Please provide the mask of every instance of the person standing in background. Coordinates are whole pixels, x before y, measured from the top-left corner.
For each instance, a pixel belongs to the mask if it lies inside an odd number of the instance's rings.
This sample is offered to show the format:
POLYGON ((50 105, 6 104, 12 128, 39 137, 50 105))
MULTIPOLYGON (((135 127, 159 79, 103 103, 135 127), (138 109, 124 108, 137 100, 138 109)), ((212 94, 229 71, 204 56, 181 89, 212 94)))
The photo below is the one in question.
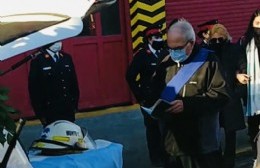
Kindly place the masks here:
MULTIPOLYGON (((163 34, 159 26, 151 26, 146 29, 143 33, 143 47, 137 51, 137 52, 134 56, 132 61, 127 70, 126 77, 127 83, 128 81, 129 86, 135 97, 140 106, 149 106, 149 101, 151 94, 151 90, 150 86, 152 77, 156 69, 158 64, 162 61, 164 57, 168 55, 168 51, 165 48, 165 42, 162 38, 163 34)), ((150 159, 152 166, 157 167, 162 166, 163 162, 163 155, 164 155, 163 151, 161 135, 160 129, 158 120, 154 119, 141 108, 141 110, 144 120, 144 124, 146 128, 146 137, 149 154, 150 159)))
POLYGON ((236 73, 239 69, 240 46, 235 44, 231 44, 231 37, 228 32, 225 26, 221 24, 215 24, 212 28, 210 32, 209 48, 215 51, 216 55, 219 60, 223 73, 223 75, 227 83, 227 87, 231 98, 229 102, 220 110, 220 126, 224 128, 225 138, 225 145, 223 159, 223 168, 234 168, 235 164, 236 148, 236 131, 240 130, 245 128, 245 124, 242 104, 241 101, 242 96, 239 92, 240 89, 238 89, 239 85, 236 77, 236 73))
POLYGON ((247 93, 245 96, 244 102, 246 105, 246 112, 248 127, 248 135, 249 135, 253 153, 255 159, 257 155, 257 150, 256 143, 254 140, 259 130, 260 118, 260 84, 259 86, 260 80, 260 24, 260 9, 257 9, 252 15, 247 29, 243 37, 240 42, 243 48, 243 53, 242 51, 243 56, 241 60, 245 64, 241 64, 241 68, 237 75, 237 78, 240 83, 247 86, 247 93))
POLYGON ((52 43, 42 47, 40 51, 41 53, 36 58, 31 61, 28 81, 28 85, 29 93, 31 104, 37 118, 39 118, 43 126, 45 126, 55 121, 60 120, 67 120, 73 122, 75 121, 75 113, 78 108, 79 92, 77 77, 72 59, 70 55, 62 51, 62 44, 59 40, 58 42, 52 43))
POLYGON ((198 37, 202 40, 200 44, 201 47, 208 48, 209 46, 209 42, 210 32, 212 28, 212 26, 218 23, 218 20, 216 19, 212 20, 211 20, 204 23, 200 24, 197 26, 199 30, 197 34, 198 37))

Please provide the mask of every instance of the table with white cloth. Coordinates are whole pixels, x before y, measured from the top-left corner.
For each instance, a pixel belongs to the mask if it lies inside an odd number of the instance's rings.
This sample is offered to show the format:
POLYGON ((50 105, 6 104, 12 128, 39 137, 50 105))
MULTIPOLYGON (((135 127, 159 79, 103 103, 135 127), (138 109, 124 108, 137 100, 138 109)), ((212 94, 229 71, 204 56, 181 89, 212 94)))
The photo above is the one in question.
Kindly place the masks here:
POLYGON ((111 142, 104 140, 95 140, 97 147, 96 149, 87 150, 82 153, 74 154, 70 154, 55 156, 45 156, 39 155, 34 152, 30 151, 29 154, 29 158, 33 168, 122 168, 123 164, 123 160, 122 155, 123 146, 120 144, 111 142))

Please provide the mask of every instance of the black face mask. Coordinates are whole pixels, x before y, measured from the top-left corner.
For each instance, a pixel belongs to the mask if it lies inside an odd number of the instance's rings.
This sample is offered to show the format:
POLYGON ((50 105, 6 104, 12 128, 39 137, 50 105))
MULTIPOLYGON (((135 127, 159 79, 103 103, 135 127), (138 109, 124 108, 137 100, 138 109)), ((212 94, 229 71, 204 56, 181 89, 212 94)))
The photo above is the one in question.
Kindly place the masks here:
POLYGON ((165 43, 163 42, 165 41, 153 41, 151 47, 152 45, 152 48, 156 49, 154 50, 159 50, 163 48, 165 43))
POLYGON ((213 43, 209 44, 209 49, 214 50, 212 51, 216 51, 215 52, 218 56, 221 52, 222 46, 224 46, 220 43, 213 43))
POLYGON ((218 40, 218 42, 214 39, 212 40, 210 40, 209 44, 209 48, 214 51, 215 51, 216 55, 220 56, 222 51, 223 46, 227 43, 227 40, 222 39, 224 40, 218 40))
POLYGON ((260 28, 258 28, 254 27, 254 34, 259 37, 260 37, 260 28))

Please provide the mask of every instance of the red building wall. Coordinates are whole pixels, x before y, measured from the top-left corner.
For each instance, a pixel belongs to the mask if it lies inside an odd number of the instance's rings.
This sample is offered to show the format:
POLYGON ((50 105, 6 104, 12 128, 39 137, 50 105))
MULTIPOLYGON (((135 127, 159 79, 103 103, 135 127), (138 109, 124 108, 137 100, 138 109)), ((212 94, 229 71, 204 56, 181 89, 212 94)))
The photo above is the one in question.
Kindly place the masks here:
MULTIPOLYGON (((11 71, 3 76, 0 76, 0 87, 5 87, 9 89, 9 99, 6 103, 12 106, 21 112, 21 116, 30 116, 32 115, 31 110, 27 88, 28 84, 27 80, 28 78, 28 67, 25 63, 24 65, 20 67, 15 70, 11 71)), ((12 58, 2 62, 0 62, 0 71, 4 71, 10 68, 11 64, 12 65, 23 58, 23 57, 28 54, 22 54, 22 55, 15 57, 12 58)))
POLYGON ((212 0, 166 0, 166 18, 168 23, 174 18, 178 18, 183 17, 191 22, 197 32, 197 25, 206 21, 213 19, 218 19, 220 23, 224 24, 227 28, 229 32, 233 39, 233 42, 235 42, 243 35, 246 30, 250 18, 252 14, 256 9, 260 7, 259 0, 212 0))

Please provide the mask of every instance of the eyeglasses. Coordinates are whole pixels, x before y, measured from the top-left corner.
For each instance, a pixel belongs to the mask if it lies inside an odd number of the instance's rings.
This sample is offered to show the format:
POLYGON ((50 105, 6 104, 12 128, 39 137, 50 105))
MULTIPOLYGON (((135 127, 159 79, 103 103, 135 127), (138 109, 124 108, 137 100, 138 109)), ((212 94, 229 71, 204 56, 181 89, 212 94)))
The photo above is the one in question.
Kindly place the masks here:
POLYGON ((216 44, 217 43, 221 43, 225 41, 226 40, 222 37, 218 38, 214 38, 210 39, 210 43, 216 44))
POLYGON ((172 48, 168 47, 169 50, 181 50, 186 47, 186 45, 191 41, 187 41, 183 46, 180 46, 172 48))

